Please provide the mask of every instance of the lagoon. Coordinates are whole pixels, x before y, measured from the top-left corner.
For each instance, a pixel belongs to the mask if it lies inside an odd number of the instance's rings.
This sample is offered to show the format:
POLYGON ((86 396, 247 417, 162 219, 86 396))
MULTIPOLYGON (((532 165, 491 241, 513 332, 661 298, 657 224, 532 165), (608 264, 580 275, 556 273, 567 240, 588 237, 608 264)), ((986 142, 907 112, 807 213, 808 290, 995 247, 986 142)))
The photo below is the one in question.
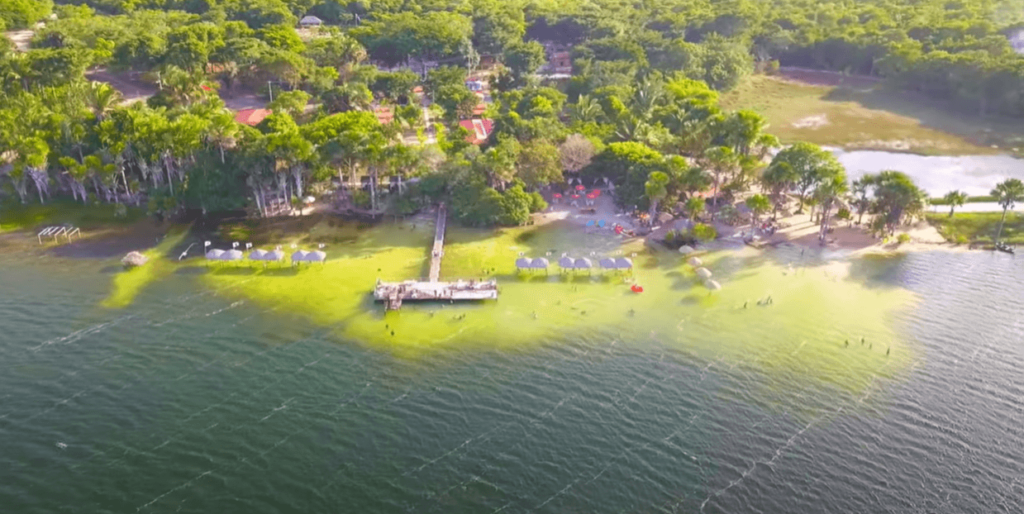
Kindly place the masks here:
POLYGON ((499 302, 469 306, 411 305, 386 316, 367 297, 375 278, 400 279, 423 274, 431 228, 401 224, 363 230, 329 247, 325 268, 274 272, 183 263, 131 282, 105 260, 3 258, 0 330, 0 438, 0 502, 13 512, 214 512, 793 512, 989 512, 994 506, 1018 512, 1024 497, 1024 389, 1019 306, 1024 270, 1003 254, 934 252, 865 257, 784 247, 760 253, 728 247, 704 257, 725 289, 709 297, 677 253, 625 244, 555 224, 499 232, 450 230, 442 276, 495 276, 503 286, 499 302), (569 251, 636 256, 639 296, 618 279, 516 276, 514 258, 569 251), (770 308, 755 305, 767 294, 775 300, 770 308))
POLYGON ((915 183, 933 197, 940 197, 953 190, 965 191, 969 196, 983 196, 988 194, 996 184, 1008 178, 1024 179, 1024 160, 1004 155, 929 156, 906 153, 879 151, 847 151, 831 148, 846 170, 850 180, 854 180, 866 174, 872 174, 887 170, 902 171, 911 177, 915 183))

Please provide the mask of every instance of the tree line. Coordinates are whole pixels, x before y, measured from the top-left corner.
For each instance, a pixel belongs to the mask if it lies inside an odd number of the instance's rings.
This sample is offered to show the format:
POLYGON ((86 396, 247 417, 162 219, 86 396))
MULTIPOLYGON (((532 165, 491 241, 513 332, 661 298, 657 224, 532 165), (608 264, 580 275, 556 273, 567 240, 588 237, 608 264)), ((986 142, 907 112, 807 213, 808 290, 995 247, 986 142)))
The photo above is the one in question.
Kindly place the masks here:
MULTIPOLYGON (((84 2, 56 6, 57 19, 38 32, 28 53, 0 46, 0 86, 9 100, 0 110, 0 172, 10 193, 23 201, 47 201, 52 194, 67 194, 82 201, 147 202, 152 212, 167 216, 183 209, 219 210, 245 208, 264 215, 276 197, 296 202, 334 177, 345 184, 365 175, 368 190, 354 189, 351 201, 373 212, 408 213, 429 202, 448 200, 456 217, 471 225, 515 225, 546 206, 537 191, 572 177, 616 184, 615 200, 625 209, 698 211, 706 196, 710 216, 729 216, 732 202, 753 189, 763 190, 770 205, 782 206, 788 194, 821 211, 823 234, 833 212, 848 196, 845 175, 829 153, 806 143, 782 149, 759 113, 721 109, 717 91, 731 87, 758 61, 797 55, 798 47, 821 43, 808 34, 848 18, 838 14, 865 7, 836 6, 831 19, 817 13, 814 25, 806 21, 825 4, 776 1, 774 14, 757 2, 710 7, 686 2, 649 2, 612 11, 610 2, 597 2, 597 10, 569 1, 556 12, 533 2, 350 2, 327 14, 323 4, 269 0, 236 0, 220 2, 84 2), (487 113, 494 131, 481 146, 469 144, 457 122, 470 116, 479 100, 464 82, 479 63, 483 52, 502 62, 492 83, 494 100, 487 113), (146 73, 161 89, 145 102, 124 105, 114 88, 84 79, 85 72, 98 67, 146 73), (271 114, 255 128, 237 124, 217 93, 264 87, 276 88, 271 114), (573 44, 574 77, 557 88, 535 75, 547 56, 536 38, 573 44), (300 38, 293 24, 305 12, 317 12, 340 25, 300 38), (769 45, 758 37, 770 19, 787 26, 795 43, 769 45), (447 63, 422 75, 405 69, 384 72, 379 67, 437 59, 447 63), (433 103, 436 125, 427 126, 413 90, 419 86, 433 103), (370 110, 385 106, 393 113, 393 121, 382 125, 370 110), (382 187, 385 177, 393 177, 397 195, 382 187)), ((887 231, 917 212, 922 194, 901 174, 888 174, 869 184, 863 207, 887 231)), ((879 8, 857 25, 912 28, 934 17, 935 3, 923 7, 879 8)), ((988 11, 973 5, 941 10, 972 19, 988 11)))

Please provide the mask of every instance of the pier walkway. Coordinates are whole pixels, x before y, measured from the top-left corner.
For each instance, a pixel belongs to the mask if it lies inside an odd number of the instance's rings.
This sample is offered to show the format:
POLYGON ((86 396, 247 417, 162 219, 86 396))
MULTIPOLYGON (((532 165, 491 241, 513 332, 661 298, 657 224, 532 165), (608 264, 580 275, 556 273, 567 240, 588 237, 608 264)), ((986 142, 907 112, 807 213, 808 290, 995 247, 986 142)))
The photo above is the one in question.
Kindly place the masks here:
POLYGON ((428 276, 429 282, 435 283, 439 281, 441 261, 443 256, 444 236, 446 228, 446 223, 447 213, 445 204, 442 203, 439 207, 431 258, 431 263, 428 276))
POLYGON ((374 291, 374 301, 383 302, 387 310, 398 310, 404 301, 471 301, 496 300, 498 295, 497 281, 493 280, 480 281, 476 280, 449 282, 440 282, 441 261, 444 254, 444 240, 447 212, 445 204, 439 206, 434 238, 431 254, 431 260, 427 281, 382 282, 378 279, 374 291))

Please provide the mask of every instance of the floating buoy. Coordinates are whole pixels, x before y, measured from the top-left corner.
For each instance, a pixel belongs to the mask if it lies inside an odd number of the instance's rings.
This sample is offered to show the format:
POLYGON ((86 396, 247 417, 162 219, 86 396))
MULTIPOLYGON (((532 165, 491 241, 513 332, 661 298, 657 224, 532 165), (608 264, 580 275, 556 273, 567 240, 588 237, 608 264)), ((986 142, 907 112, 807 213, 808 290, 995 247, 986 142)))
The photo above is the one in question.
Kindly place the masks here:
POLYGON ((640 286, 635 284, 631 286, 631 290, 635 293, 641 293, 643 292, 643 288, 640 286))

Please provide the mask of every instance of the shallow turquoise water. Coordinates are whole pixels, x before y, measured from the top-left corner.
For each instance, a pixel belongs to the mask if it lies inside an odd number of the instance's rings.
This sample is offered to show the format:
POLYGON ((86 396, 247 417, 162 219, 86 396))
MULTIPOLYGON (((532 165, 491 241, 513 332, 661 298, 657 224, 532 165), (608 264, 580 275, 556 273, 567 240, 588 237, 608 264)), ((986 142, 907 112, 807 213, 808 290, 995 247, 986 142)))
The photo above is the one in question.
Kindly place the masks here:
MULTIPOLYGON (((883 276, 879 285, 900 285, 920 294, 921 302, 895 320, 899 333, 919 345, 915 363, 897 377, 876 379, 866 391, 850 391, 694 355, 640 330, 632 340, 605 338, 598 332, 554 334, 530 347, 490 349, 486 341, 466 347, 446 346, 408 358, 337 337, 331 328, 212 289, 190 275, 177 275, 148 287, 124 310, 96 307, 108 295, 110 278, 101 263, 52 261, 28 265, 3 262, 0 271, 0 504, 4 512, 635 512, 1021 512, 1024 508, 1024 329, 1024 269, 1019 261, 1003 255, 937 253, 908 255, 883 276)), ((750 337, 772 338, 770 329, 750 337)))

